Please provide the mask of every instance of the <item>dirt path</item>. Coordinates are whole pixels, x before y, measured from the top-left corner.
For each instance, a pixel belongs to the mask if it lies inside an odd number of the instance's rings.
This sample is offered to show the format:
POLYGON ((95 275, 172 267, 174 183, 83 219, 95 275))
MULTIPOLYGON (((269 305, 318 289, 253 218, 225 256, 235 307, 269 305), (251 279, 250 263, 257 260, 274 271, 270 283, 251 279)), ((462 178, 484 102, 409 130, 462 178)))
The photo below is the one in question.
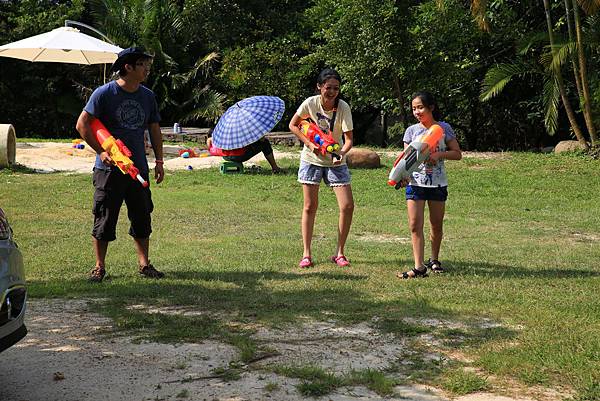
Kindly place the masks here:
MULTIPOLYGON (((295 329, 259 329, 255 335, 256 340, 274 350, 277 355, 242 368, 239 380, 225 381, 213 372, 217 368, 225 368, 239 359, 237 348, 218 341, 204 341, 200 343, 175 345, 152 343, 134 343, 131 338, 117 335, 113 331, 111 320, 90 312, 88 302, 81 300, 34 300, 29 303, 27 322, 29 334, 23 341, 1 354, 0 375, 0 400, 7 401, 91 401, 167 400, 254 401, 270 399, 283 401, 311 400, 302 396, 295 387, 301 381, 260 370, 261 363, 294 366, 312 364, 336 373, 343 373, 355 369, 383 369, 398 359, 404 344, 393 337, 376 331, 366 324, 347 327, 338 326, 333 322, 308 322, 295 329)), ((442 401, 447 399, 441 391, 423 386, 396 386, 394 398, 383 398, 363 386, 341 388, 320 399, 332 401, 369 400, 389 400, 442 401)), ((459 401, 531 401, 531 398, 511 398, 484 393, 477 393, 455 399, 459 401)))

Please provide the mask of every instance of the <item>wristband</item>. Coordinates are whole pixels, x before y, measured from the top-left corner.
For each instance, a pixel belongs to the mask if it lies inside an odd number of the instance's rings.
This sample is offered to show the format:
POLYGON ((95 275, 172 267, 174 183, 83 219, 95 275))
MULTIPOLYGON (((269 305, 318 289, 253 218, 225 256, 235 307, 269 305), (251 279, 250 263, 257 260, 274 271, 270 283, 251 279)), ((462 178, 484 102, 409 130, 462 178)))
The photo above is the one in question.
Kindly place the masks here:
POLYGON ((158 159, 154 161, 156 162, 154 163, 159 164, 164 164, 164 160, 160 159, 158 159))

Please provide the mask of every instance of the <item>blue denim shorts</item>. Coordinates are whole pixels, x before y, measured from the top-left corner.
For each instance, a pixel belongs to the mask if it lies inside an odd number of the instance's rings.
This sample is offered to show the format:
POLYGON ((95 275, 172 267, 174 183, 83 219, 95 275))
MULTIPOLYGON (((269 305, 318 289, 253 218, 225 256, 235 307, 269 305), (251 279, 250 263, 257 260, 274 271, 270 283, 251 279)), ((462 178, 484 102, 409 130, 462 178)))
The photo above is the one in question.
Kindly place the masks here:
POLYGON ((301 160, 298 172, 298 182, 305 184, 319 185, 322 179, 329 187, 350 185, 351 179, 351 175, 347 165, 343 165, 331 167, 324 167, 315 165, 301 160))
POLYGON ((448 194, 447 186, 441 187, 424 187, 407 185, 406 190, 406 200, 412 200, 441 201, 446 202, 448 194))

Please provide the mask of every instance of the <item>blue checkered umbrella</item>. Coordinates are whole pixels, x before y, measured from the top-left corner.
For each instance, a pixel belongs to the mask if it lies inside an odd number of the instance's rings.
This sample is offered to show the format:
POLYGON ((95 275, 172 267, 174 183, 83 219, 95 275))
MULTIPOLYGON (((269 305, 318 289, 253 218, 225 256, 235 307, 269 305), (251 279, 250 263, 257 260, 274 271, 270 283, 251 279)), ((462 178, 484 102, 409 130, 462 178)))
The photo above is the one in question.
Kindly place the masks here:
POLYGON ((282 99, 272 96, 254 96, 242 100, 230 107, 221 117, 212 133, 213 143, 215 147, 227 150, 242 148, 260 139, 274 127, 282 117, 285 109, 285 105, 282 99))

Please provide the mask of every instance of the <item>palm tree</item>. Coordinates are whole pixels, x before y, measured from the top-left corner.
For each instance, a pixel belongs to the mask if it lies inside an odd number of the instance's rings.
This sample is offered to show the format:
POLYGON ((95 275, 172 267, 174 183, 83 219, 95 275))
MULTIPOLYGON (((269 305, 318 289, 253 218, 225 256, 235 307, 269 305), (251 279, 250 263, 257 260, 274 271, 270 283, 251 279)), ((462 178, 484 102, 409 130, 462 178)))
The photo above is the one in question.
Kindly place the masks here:
POLYGON ((161 113, 166 120, 186 122, 201 120, 215 121, 223 113, 225 96, 211 88, 213 66, 218 58, 216 53, 198 56, 191 55, 190 48, 194 47, 194 39, 189 28, 191 21, 187 20, 183 13, 181 3, 173 0, 92 0, 92 15, 105 32, 116 42, 124 47, 141 45, 154 55, 153 71, 148 82, 149 87, 156 93, 161 113))
POLYGON ((174 75, 171 80, 173 85, 173 88, 181 94, 182 101, 178 102, 171 100, 171 105, 175 107, 177 111, 175 113, 177 120, 186 123, 199 120, 204 119, 214 122, 223 114, 226 97, 222 94, 212 89, 207 83, 212 75, 215 65, 219 58, 219 56, 215 51, 205 56, 198 59, 194 66, 186 72, 174 75))
MULTIPOLYGON (((553 63, 551 63, 550 71, 559 90, 562 102, 568 117, 572 129, 579 142, 584 148, 588 147, 587 142, 576 120, 575 114, 569 101, 564 83, 560 66, 553 63)), ((546 19, 549 43, 554 60, 555 58, 557 50, 554 43, 553 27, 550 12, 550 7, 549 0, 543 0, 544 8, 546 19)))
MULTIPOLYGON (((591 95, 589 89, 588 77, 586 63, 586 57, 584 51, 582 36, 581 24, 579 14, 579 8, 576 0, 573 0, 573 12, 577 46, 577 50, 579 66, 578 70, 580 74, 582 94, 583 94, 583 111, 586 124, 593 146, 597 146, 597 137, 595 127, 593 121, 591 107, 591 95)), ((586 5, 590 11, 594 8, 594 3, 598 4, 600 2, 586 1, 582 1, 582 3, 586 3, 586 5)), ((597 10, 597 5, 594 9, 597 10)))
MULTIPOLYGON (((588 144, 582 131, 578 124, 567 94, 566 86, 562 74, 562 69, 568 59, 572 60, 573 69, 577 89, 580 98, 587 129, 593 146, 598 145, 597 135, 593 123, 591 108, 591 98, 587 76, 586 61, 584 50, 584 41, 582 37, 580 19, 578 11, 580 6, 589 13, 595 13, 600 6, 600 0, 572 0, 574 28, 577 41, 573 41, 571 21, 569 14, 569 0, 565 0, 565 11, 567 18, 570 40, 565 44, 557 44, 554 37, 553 26, 550 12, 551 8, 549 0, 543 0, 547 29, 547 37, 549 44, 549 53, 541 57, 545 68, 544 102, 546 113, 545 123, 549 134, 556 132, 557 124, 559 96, 565 109, 571 127, 577 139, 584 148, 588 148, 588 144), (577 50, 577 63, 572 55, 577 50)), ((511 63, 494 66, 488 71, 482 87, 481 100, 487 100, 501 92, 507 83, 515 76, 520 76, 532 73, 540 73, 539 69, 529 69, 522 63, 511 63)), ((472 11, 481 28, 489 31, 489 26, 485 17, 487 1, 483 0, 472 0, 472 11)))

